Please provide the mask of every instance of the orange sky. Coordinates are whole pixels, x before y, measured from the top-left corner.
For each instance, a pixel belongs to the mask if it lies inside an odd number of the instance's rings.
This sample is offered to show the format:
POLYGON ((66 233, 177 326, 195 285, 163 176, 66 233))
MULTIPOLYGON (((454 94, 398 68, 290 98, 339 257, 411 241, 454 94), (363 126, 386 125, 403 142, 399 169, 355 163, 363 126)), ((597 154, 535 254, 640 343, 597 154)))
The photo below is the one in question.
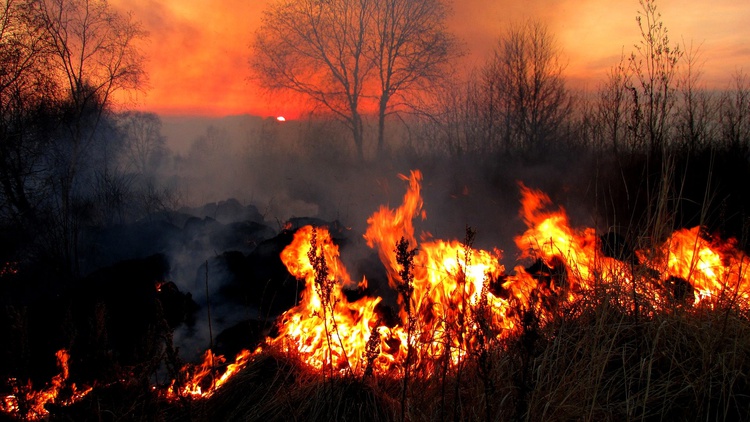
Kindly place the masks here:
MULTIPOLYGON (((150 35, 142 49, 148 58, 146 69, 149 75, 149 87, 135 101, 138 109, 173 115, 208 115, 217 116, 248 113, 262 115, 295 115, 295 107, 284 101, 264 98, 248 80, 249 44, 268 0, 109 0, 116 9, 130 12, 150 35)), ((481 63, 507 24, 530 17, 539 19, 548 25, 557 38, 568 61, 566 73, 573 86, 594 88, 603 78, 607 69, 618 60, 622 51, 631 52, 638 39, 638 29, 634 20, 640 4, 635 0, 455 0, 450 25, 455 35, 467 45, 467 67, 481 63)), ((724 87, 733 73, 743 68, 750 73, 750 0, 662 0, 657 4, 673 41, 701 44, 704 82, 711 86, 724 87)))

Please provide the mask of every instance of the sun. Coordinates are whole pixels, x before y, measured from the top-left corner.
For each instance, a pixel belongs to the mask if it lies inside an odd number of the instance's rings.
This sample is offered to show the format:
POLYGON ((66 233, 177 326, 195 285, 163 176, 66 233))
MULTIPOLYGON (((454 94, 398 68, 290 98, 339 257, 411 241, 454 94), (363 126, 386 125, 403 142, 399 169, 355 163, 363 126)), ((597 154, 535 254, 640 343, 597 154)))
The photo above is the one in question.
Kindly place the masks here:
POLYGON ((278 116, 277 115, 276 120, 280 122, 285 122, 286 120, 287 119, 283 116, 278 116))

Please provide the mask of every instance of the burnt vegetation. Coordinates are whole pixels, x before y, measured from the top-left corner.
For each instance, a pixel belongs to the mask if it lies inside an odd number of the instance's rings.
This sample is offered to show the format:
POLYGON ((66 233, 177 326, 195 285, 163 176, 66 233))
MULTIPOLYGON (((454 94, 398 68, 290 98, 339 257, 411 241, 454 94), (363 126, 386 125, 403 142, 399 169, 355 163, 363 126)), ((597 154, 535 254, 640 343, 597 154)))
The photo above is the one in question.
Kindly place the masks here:
MULTIPOLYGON (((458 44, 443 26, 449 10, 441 1, 369 0, 299 1, 291 12, 280 3, 270 8, 253 45, 252 70, 273 94, 290 90, 309 97, 317 112, 297 121, 253 120, 238 148, 233 135, 214 125, 192 138, 188 151, 170 150, 158 115, 124 110, 113 95, 142 90, 146 76, 137 42, 145 37, 138 24, 100 0, 6 0, 0 16, 0 399, 17 396, 17 410, 0 414, 0 420, 216 420, 746 420, 750 418, 750 302, 728 288, 710 304, 696 303, 690 281, 673 276, 664 283, 634 252, 662 243, 675 229, 701 226, 703 237, 729 239, 739 249, 749 253, 750 205, 750 76, 739 69, 724 89, 706 89, 700 78, 700 50, 673 42, 653 0, 642 0, 635 20, 643 35, 592 92, 574 92, 565 85, 563 53, 545 24, 529 20, 502 30, 492 55, 465 79, 449 69, 459 58, 458 44), (433 231, 464 240, 466 265, 473 243, 508 242, 517 232, 517 180, 540 187, 598 230, 602 254, 626 262, 638 276, 630 285, 595 285, 582 301, 566 302, 567 274, 564 262, 536 260, 518 263, 539 284, 528 303, 514 308, 507 316, 516 328, 509 336, 493 331, 487 295, 513 299, 500 279, 486 278, 477 304, 461 300, 444 336, 475 338, 474 350, 444 350, 434 365, 416 361, 410 353, 427 345, 411 335, 419 314, 411 302, 414 247, 404 240, 395 245, 402 268, 399 289, 389 288, 385 269, 362 243, 364 215, 389 199, 391 175, 419 167, 432 185, 433 231), (372 371, 379 345, 374 337, 367 344, 367 367, 363 374, 328 366, 316 372, 291 352, 265 348, 209 398, 167 400, 162 393, 172 380, 180 384, 180 369, 210 347, 228 360, 245 348, 252 350, 277 333, 276 318, 299 302, 305 283, 290 275, 279 256, 298 230, 307 225, 326 228, 343 251, 352 253, 353 280, 366 275, 369 284, 345 289, 346 297, 381 296, 377 324, 396 325, 399 300, 406 304, 409 354, 399 377, 372 371), (49 402, 46 415, 35 413, 25 392, 42 388, 59 372, 54 353, 69 350, 69 376, 59 397, 73 396, 73 383, 94 388, 76 403, 49 402), (357 28, 361 37, 342 47, 324 38, 303 40, 310 27, 336 32, 357 28), (319 50, 313 64, 294 61, 292 44, 319 50), (638 294, 645 284, 662 290, 664 301, 657 308, 638 294), (284 39, 291 21, 302 32, 284 39), (331 52, 356 54, 328 60, 331 52), (463 358, 451 366, 451 351, 463 358)), ((308 253, 323 292, 326 342, 340 342, 326 258, 315 249, 308 253)), ((455 274, 458 284, 467 282, 463 267, 455 274)))

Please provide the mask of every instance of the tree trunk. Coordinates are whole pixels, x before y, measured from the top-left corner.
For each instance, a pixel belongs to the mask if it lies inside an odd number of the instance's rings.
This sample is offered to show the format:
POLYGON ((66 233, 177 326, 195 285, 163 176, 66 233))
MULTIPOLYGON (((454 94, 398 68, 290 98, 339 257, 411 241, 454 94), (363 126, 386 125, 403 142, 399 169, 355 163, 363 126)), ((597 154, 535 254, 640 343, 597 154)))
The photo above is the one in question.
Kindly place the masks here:
POLYGON ((382 95, 379 105, 378 118, 378 130, 377 153, 377 158, 383 158, 384 150, 384 136, 387 104, 389 100, 388 96, 382 95))
POLYGON ((363 141, 364 136, 363 133, 363 128, 362 119, 359 113, 355 109, 352 113, 352 129, 353 137, 356 149, 357 156, 358 162, 364 162, 363 141))

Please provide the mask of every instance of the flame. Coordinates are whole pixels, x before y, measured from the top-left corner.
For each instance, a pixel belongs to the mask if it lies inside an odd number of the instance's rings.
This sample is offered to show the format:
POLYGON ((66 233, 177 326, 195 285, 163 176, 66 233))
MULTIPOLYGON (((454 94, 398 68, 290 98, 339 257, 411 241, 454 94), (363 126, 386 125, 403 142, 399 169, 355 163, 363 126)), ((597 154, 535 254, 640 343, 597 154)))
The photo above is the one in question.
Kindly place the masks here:
MULTIPOLYGON (((520 215, 528 228, 524 233, 514 239, 522 258, 538 259, 548 267, 555 267, 559 261, 564 268, 564 277, 560 277, 557 281, 567 281, 565 285, 553 286, 558 292, 562 289, 570 295, 567 299, 572 300, 576 298, 575 292, 592 289, 599 284, 612 282, 627 283, 632 279, 632 269, 625 263, 603 255, 600 242, 593 228, 575 229, 570 227, 568 216, 563 208, 555 210, 545 210, 553 203, 545 193, 519 184, 522 204, 520 215)), ((525 272, 523 268, 516 268, 516 274, 525 272)))
MULTIPOLYGON (((306 282, 299 305, 282 315, 278 337, 269 340, 271 345, 276 345, 287 351, 298 353, 306 363, 319 370, 326 364, 341 370, 360 370, 365 360, 366 343, 376 327, 377 319, 375 308, 381 299, 365 297, 350 304, 343 292, 343 286, 355 287, 339 256, 339 248, 334 243, 328 230, 322 227, 304 226, 295 232, 292 243, 281 252, 282 261, 292 275, 306 282)), ((365 279, 359 284, 364 286, 365 279)))
POLYGON ((411 172, 411 176, 399 175, 401 179, 410 182, 404 196, 402 205, 395 209, 391 209, 386 206, 381 206, 380 210, 376 212, 367 220, 368 228, 364 236, 368 246, 372 248, 377 248, 381 261, 385 264, 388 271, 389 284, 396 289, 398 276, 396 269, 399 265, 396 261, 395 246, 402 236, 412 245, 416 245, 414 233, 413 219, 419 214, 424 220, 427 214, 422 210, 423 202, 421 196, 421 185, 422 175, 420 171, 416 170, 411 172))
POLYGON ((456 336, 450 327, 457 324, 472 325, 466 319, 471 310, 486 302, 494 311, 493 325, 499 332, 513 326, 504 316, 508 309, 508 301, 495 297, 487 290, 488 281, 499 279, 505 268, 499 263, 500 251, 475 250, 459 242, 428 242, 415 249, 417 243, 414 233, 413 219, 418 216, 425 218, 420 194, 422 174, 414 170, 410 176, 400 176, 409 183, 402 205, 394 210, 383 206, 368 219, 369 226, 364 236, 369 246, 376 249, 387 270, 390 286, 398 291, 403 284, 402 276, 403 266, 394 247, 401 239, 413 250, 413 271, 409 295, 399 295, 400 323, 392 327, 386 326, 375 311, 381 298, 364 297, 350 304, 343 293, 342 286, 351 286, 352 282, 339 258, 339 251, 325 228, 304 227, 295 233, 293 242, 280 255, 290 273, 306 283, 301 302, 283 315, 279 324, 280 336, 268 340, 269 344, 299 354, 302 360, 316 369, 329 368, 334 371, 381 372, 401 371, 408 355, 412 354, 411 362, 416 365, 427 364, 447 354, 453 362, 458 362, 474 339, 469 330, 456 336), (325 264, 322 268, 313 264, 316 260, 325 264), (422 348, 409 347, 413 343, 420 343, 422 348))
MULTIPOLYGON (((379 374, 398 377, 407 375, 410 368, 420 367, 429 371, 445 365, 460 365, 469 355, 488 350, 488 345, 518 334, 528 323, 529 312, 540 325, 562 315, 558 305, 583 300, 594 290, 606 288, 621 305, 667 312, 666 303, 710 307, 717 301, 726 300, 746 306, 750 299, 750 275, 747 270, 748 259, 733 239, 725 240, 709 236, 699 227, 674 231, 664 242, 639 251, 626 262, 604 254, 601 240, 593 228, 573 228, 563 207, 554 207, 548 195, 520 184, 521 206, 519 216, 528 228, 514 239, 523 265, 516 265, 509 275, 500 261, 504 253, 498 249, 486 250, 473 248, 474 232, 468 228, 465 240, 432 240, 431 234, 422 232, 418 243, 413 220, 426 217, 421 196, 422 173, 416 170, 399 177, 407 183, 402 204, 394 209, 384 206, 371 215, 364 238, 370 248, 375 249, 387 272, 389 287, 398 293, 396 321, 384 316, 382 298, 365 296, 350 302, 345 289, 366 288, 368 280, 353 281, 341 260, 339 248, 326 227, 303 226, 295 230, 292 241, 279 256, 291 275, 306 282, 298 303, 278 319, 278 336, 266 339, 266 346, 292 354, 311 367, 326 374, 379 374)), ((231 364, 208 349, 199 365, 188 364, 161 394, 169 400, 209 398, 258 353, 260 348, 253 352, 242 350, 231 364)), ((68 404, 83 398, 92 388, 79 390, 71 383, 63 400, 60 396, 68 378, 68 352, 60 349, 56 357, 61 371, 44 390, 34 391, 30 383, 21 387, 13 380, 14 391, 0 402, 0 411, 29 420, 47 417, 46 403, 68 404)), ((164 283, 156 283, 159 291, 164 283)))
MULTIPOLYGON (((639 263, 621 261, 603 254, 601 241, 593 228, 572 228, 564 208, 551 208, 552 202, 546 194, 519 184, 521 199, 520 217, 528 228, 515 239, 522 261, 533 262, 530 266, 516 265, 512 274, 506 274, 501 261, 502 251, 473 249, 469 231, 464 242, 436 240, 418 244, 413 220, 426 217, 421 196, 421 173, 416 170, 400 178, 408 183, 402 204, 394 210, 384 205, 368 219, 368 228, 364 236, 368 246, 376 250, 387 272, 390 287, 398 292, 398 323, 390 327, 380 318, 376 309, 382 298, 364 297, 350 304, 342 289, 353 284, 339 257, 339 250, 325 228, 307 226, 297 230, 292 243, 282 253, 282 260, 291 274, 306 282, 300 303, 281 316, 278 337, 266 339, 269 345, 299 355, 300 359, 315 369, 335 372, 378 373, 400 375, 411 366, 433 367, 446 358, 453 366, 489 342, 499 340, 518 332, 521 313, 531 310, 543 322, 555 316, 555 304, 579 300, 594 289, 605 288, 618 292, 622 305, 632 301, 632 288, 643 303, 657 304, 677 292, 682 279, 691 286, 695 303, 730 292, 738 299, 747 299, 750 294, 746 256, 737 250, 733 241, 708 240, 701 236, 699 228, 679 230, 653 251, 638 251, 639 263)), ((432 237, 424 232, 421 239, 432 237)))
POLYGON ((252 356, 252 352, 248 350, 242 350, 235 358, 234 362, 225 366, 226 360, 223 355, 216 355, 209 349, 204 353, 202 362, 197 365, 187 364, 180 370, 181 382, 173 380, 163 394, 169 400, 177 400, 181 398, 209 398, 234 375, 246 366, 252 356), (221 367, 225 367, 223 373, 219 374, 221 367))
POLYGON ((11 378, 10 382, 13 387, 13 394, 5 396, 0 404, 0 410, 17 418, 28 420, 39 420, 49 415, 46 405, 52 403, 65 406, 78 402, 91 391, 92 387, 85 387, 79 390, 74 383, 67 385, 69 374, 68 364, 69 354, 67 350, 62 349, 56 352, 57 365, 61 372, 53 377, 47 387, 38 391, 33 390, 32 382, 28 381, 26 385, 18 385, 17 380, 11 378), (65 390, 65 397, 59 395, 65 390))
POLYGON ((702 233, 700 226, 689 229, 681 229, 676 231, 661 245, 654 251, 638 251, 638 256, 643 260, 647 260, 653 268, 659 269, 663 283, 674 279, 683 280, 692 287, 693 299, 696 304, 705 301, 709 301, 732 295, 731 299, 746 302, 750 297, 750 274, 747 267, 749 262, 747 256, 736 248, 736 240, 732 239, 725 241, 713 239, 702 233))

